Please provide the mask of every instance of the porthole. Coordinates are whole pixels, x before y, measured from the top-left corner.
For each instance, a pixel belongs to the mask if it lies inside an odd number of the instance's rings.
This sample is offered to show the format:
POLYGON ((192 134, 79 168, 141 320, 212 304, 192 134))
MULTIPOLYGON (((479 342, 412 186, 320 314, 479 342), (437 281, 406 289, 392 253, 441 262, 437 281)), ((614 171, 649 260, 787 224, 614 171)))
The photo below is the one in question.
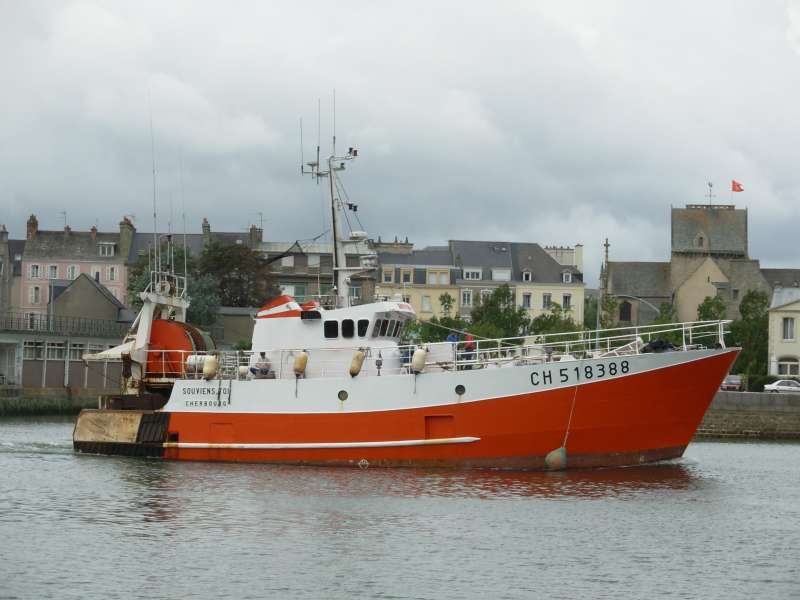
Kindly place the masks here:
POLYGON ((340 390, 338 393, 338 398, 340 401, 344 401, 348 399, 348 392, 344 390, 340 390))
POLYGON ((460 396, 464 394, 465 392, 465 388, 462 384, 458 384, 455 388, 455 393, 460 396))

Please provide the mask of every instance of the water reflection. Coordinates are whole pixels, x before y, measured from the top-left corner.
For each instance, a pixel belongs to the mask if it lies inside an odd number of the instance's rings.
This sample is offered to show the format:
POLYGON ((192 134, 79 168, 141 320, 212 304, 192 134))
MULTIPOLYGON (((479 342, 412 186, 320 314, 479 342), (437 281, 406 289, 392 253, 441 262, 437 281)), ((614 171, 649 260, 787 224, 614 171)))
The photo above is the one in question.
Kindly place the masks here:
POLYGON ((491 499, 533 497, 555 499, 622 497, 657 491, 690 489, 699 478, 694 466, 685 462, 678 462, 623 468, 557 472, 460 471, 403 469, 358 469, 204 463, 167 463, 158 461, 119 459, 119 475, 130 487, 135 488, 136 508, 145 519, 166 520, 172 518, 182 509, 181 498, 200 495, 210 502, 225 491, 248 492, 255 497, 276 495, 338 497, 449 497, 491 499))

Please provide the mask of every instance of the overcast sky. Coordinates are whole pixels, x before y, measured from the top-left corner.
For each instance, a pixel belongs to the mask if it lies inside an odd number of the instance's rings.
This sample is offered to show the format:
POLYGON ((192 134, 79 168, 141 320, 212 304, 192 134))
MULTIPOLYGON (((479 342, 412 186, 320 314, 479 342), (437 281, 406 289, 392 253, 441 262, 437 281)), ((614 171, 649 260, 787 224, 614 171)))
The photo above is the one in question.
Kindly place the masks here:
POLYGON ((264 214, 265 240, 310 239, 328 227, 321 212, 322 188, 299 176, 298 118, 304 118, 307 159, 317 141, 317 100, 321 97, 323 153, 330 150, 332 89, 336 89, 338 142, 361 151, 342 177, 366 229, 373 237, 407 236, 419 246, 444 243, 448 238, 491 239, 585 246, 587 283, 596 285, 604 236, 610 238, 612 260, 666 259, 669 247, 669 207, 705 201, 706 181, 714 182, 718 203, 729 203, 732 177, 745 185, 733 202, 750 210, 750 254, 767 266, 800 266, 797 230, 800 217, 800 3, 780 1, 719 2, 300 2, 65 2, 0 0, 0 218, 16 237, 23 237, 25 220, 33 211, 44 229, 63 227, 63 210, 74 229, 116 229, 122 214, 134 214, 138 229, 152 231, 152 176, 149 120, 152 106, 160 228, 164 230, 171 209, 177 223, 185 201, 188 229, 198 231, 204 215, 216 230, 243 230, 264 214))

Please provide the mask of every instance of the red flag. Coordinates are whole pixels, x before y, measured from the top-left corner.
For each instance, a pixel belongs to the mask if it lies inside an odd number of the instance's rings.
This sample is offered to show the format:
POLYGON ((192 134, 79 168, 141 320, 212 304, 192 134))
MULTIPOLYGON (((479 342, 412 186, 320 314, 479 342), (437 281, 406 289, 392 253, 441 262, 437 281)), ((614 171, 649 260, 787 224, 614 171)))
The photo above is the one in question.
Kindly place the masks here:
POLYGON ((732 192, 742 192, 744 189, 741 183, 737 182, 736 180, 732 180, 732 192))

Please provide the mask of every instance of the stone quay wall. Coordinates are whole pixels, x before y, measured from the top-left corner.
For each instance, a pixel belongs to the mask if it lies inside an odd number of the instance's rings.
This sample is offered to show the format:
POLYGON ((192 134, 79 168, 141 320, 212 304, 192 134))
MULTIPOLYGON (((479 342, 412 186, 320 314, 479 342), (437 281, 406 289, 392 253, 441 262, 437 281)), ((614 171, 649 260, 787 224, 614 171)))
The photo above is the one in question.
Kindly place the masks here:
POLYGON ((800 440, 800 394, 735 392, 719 391, 696 433, 695 439, 721 438, 771 440, 800 440))

